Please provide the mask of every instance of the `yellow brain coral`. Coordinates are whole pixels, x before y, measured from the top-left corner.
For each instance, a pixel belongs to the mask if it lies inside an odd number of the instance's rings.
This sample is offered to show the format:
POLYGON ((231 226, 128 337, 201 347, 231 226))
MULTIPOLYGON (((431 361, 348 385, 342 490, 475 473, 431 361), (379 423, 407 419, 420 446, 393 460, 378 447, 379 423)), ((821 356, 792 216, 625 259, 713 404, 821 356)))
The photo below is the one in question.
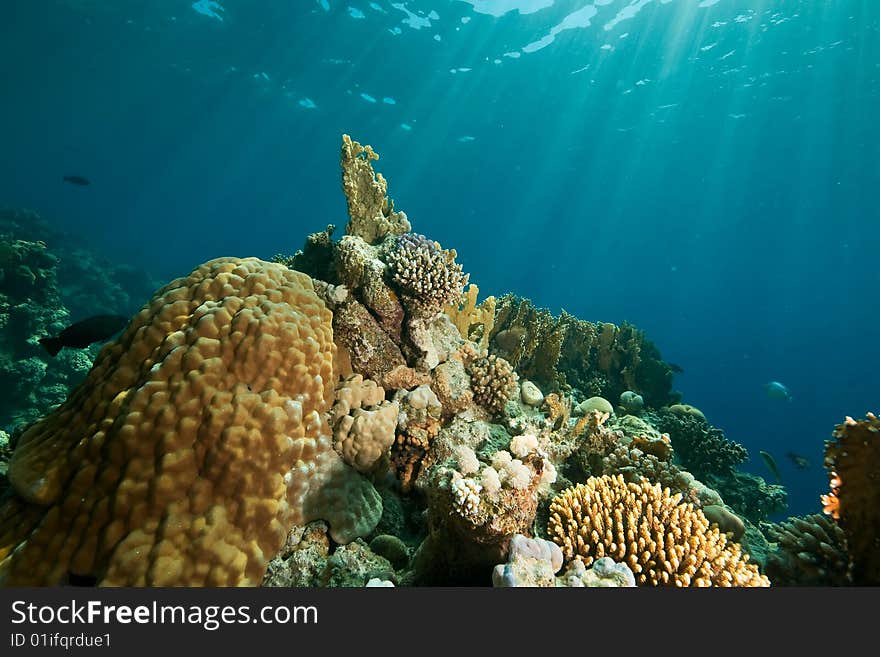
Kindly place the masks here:
POLYGON ((70 575, 91 578, 104 585, 259 585, 268 562, 281 547, 289 527, 318 517, 329 485, 338 485, 341 465, 331 446, 325 414, 333 397, 333 341, 330 312, 314 293, 311 279, 286 267, 252 258, 218 258, 160 289, 134 318, 119 339, 103 348, 88 376, 65 403, 22 435, 9 465, 9 479, 16 495, 0 509, 0 582, 12 585, 53 585, 70 575))
POLYGON ((688 503, 680 504, 681 496, 643 480, 640 484, 626 482, 621 475, 589 478, 587 482, 568 489, 552 500, 548 530, 550 538, 561 547, 567 561, 579 556, 587 566, 603 556, 624 562, 632 569, 639 585, 712 586, 769 586, 769 580, 760 574, 756 565, 747 563, 748 555, 742 553, 739 544, 729 542, 717 527, 712 527, 701 511, 688 503))

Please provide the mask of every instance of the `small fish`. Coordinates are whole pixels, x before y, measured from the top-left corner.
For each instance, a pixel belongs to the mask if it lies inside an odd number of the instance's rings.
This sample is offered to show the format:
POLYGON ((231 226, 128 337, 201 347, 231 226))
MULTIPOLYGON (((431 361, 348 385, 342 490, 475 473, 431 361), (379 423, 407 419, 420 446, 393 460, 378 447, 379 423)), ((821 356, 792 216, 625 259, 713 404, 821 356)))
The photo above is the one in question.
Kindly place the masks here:
POLYGON ((82 176, 76 175, 66 175, 63 177, 63 181, 76 185, 83 186, 87 186, 91 184, 88 179, 82 176))
POLYGON ((811 464, 809 460, 805 457, 801 455, 790 451, 786 453, 786 457, 793 463, 796 468, 800 470, 804 470, 810 468, 811 464))
POLYGON ((792 401, 793 397, 787 387, 783 384, 777 381, 771 381, 763 385, 765 392, 768 398, 778 400, 792 401))
POLYGON ((63 347, 78 348, 84 348, 95 342, 107 340, 126 326, 130 318, 125 316, 108 314, 110 315, 97 315, 75 323, 62 330, 57 337, 46 337, 38 340, 51 356, 55 356, 63 347))
POLYGON ((759 453, 763 461, 775 478, 777 484, 781 484, 781 477, 776 463, 773 457, 767 452, 763 450, 760 450, 759 453))

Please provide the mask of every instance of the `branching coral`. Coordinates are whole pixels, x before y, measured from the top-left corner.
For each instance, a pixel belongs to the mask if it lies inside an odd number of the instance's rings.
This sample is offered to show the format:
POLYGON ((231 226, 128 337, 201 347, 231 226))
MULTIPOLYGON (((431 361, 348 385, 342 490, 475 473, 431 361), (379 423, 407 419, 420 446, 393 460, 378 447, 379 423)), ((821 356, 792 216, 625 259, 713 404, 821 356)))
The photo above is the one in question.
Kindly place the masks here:
POLYGON ((854 584, 861 585, 880 585, 880 475, 880 418, 869 412, 865 419, 857 421, 850 417, 835 428, 832 440, 826 441, 825 465, 829 472, 831 491, 822 497, 825 512, 837 520, 845 533, 851 560, 851 573, 854 584))
POLYGON ((587 482, 566 490, 551 502, 548 534, 562 549, 566 559, 582 558, 586 566, 604 555, 625 563, 634 571, 638 584, 688 586, 769 586, 769 580, 760 574, 737 543, 730 543, 716 527, 712 527, 702 512, 689 503, 680 504, 681 495, 648 483, 626 483, 621 475, 590 478, 587 482))
POLYGON ((834 520, 822 514, 814 514, 803 517, 793 517, 779 524, 767 524, 763 529, 768 539, 776 544, 774 549, 768 553, 765 571, 775 586, 843 586, 851 584, 848 568, 848 556, 844 532, 834 520))
POLYGON ((0 579, 7 584, 56 584, 72 573, 108 585, 253 585, 261 582, 267 564, 282 545, 290 526, 318 518, 328 519, 335 539, 344 543, 373 529, 381 514, 381 502, 375 490, 334 453, 325 416, 333 394, 333 345, 329 311, 314 293, 311 280, 303 274, 253 258, 220 258, 208 262, 158 291, 115 342, 104 347, 86 379, 61 407, 24 432, 10 462, 9 477, 15 494, 0 510, 0 579))
POLYGON ((518 394, 518 377, 509 363, 505 359, 492 355, 487 357, 477 359, 470 364, 469 370, 474 401, 484 407, 491 413, 496 414, 501 412, 506 404, 518 394))
POLYGON ((445 306, 460 303, 463 287, 467 284, 469 276, 463 273, 461 265, 455 262, 456 253, 454 249, 442 249, 438 243, 434 242, 419 234, 406 233, 396 239, 386 253, 386 258, 392 283, 400 293, 404 304, 410 317, 431 319, 441 312, 445 306))

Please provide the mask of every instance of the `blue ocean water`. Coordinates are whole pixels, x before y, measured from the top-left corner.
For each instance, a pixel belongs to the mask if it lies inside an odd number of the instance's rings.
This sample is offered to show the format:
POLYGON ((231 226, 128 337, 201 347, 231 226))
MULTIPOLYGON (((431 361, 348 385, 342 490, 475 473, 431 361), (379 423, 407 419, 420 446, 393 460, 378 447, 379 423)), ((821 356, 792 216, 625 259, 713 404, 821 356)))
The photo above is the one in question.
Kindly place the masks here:
POLYGON ((757 451, 774 454, 789 492, 789 514, 816 513, 828 479, 822 467, 822 443, 845 416, 880 410, 878 228, 877 191, 880 187, 880 3, 866 0, 429 0, 400 2, 236 0, 5 0, 0 3, 0 57, 4 102, 0 104, 0 204, 30 208, 99 249, 169 280, 220 254, 268 257, 300 248, 307 233, 347 222, 338 166, 341 133, 374 146, 397 207, 406 211, 415 229, 452 248, 484 294, 518 293, 541 306, 595 321, 632 322, 657 344, 665 359, 683 367, 674 386, 753 457, 743 468, 772 480, 757 451), (790 401, 769 399, 762 385, 778 379, 793 393, 790 401), (806 456, 812 466, 799 471, 783 456, 790 450, 806 456), (68 173, 89 177, 88 188, 61 183, 68 173))

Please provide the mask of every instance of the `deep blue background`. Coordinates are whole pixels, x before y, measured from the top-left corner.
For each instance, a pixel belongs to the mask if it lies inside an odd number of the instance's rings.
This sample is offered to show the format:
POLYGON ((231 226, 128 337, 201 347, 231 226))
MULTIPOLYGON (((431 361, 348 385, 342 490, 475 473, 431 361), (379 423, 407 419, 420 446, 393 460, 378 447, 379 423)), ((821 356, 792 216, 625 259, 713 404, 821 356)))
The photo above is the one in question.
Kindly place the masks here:
POLYGON ((306 233, 347 222, 338 164, 341 133, 375 146, 397 207, 407 212, 416 230, 458 250, 460 260, 485 295, 515 291, 556 312, 563 308, 585 319, 634 323, 656 342, 665 358, 685 368, 675 386, 731 438, 747 446, 754 457, 744 468, 769 477, 756 451, 774 453, 790 492, 790 514, 815 513, 828 482, 821 463, 822 443, 842 418, 880 409, 877 191, 880 186, 880 3, 857 0, 723 0, 708 8, 696 0, 605 0, 589 27, 560 31, 545 49, 523 52, 587 1, 561 0, 541 11, 490 16, 459 0, 409 1, 408 11, 440 17, 417 30, 392 3, 351 1, 367 18, 353 18, 345 3, 330 1, 330 12, 311 1, 225 0, 222 21, 195 12, 185 0, 0 0, 0 145, 0 204, 30 207, 114 258, 136 263, 163 280, 184 274, 199 262, 221 255, 268 257, 300 248, 306 233), (761 386, 772 378, 786 383, 795 398, 789 403, 767 399, 761 386), (799 473, 782 456, 791 449, 812 459, 811 469, 799 473), (84 188, 60 183, 66 173, 86 175, 94 184, 84 188), (612 17, 629 5, 637 14, 605 29, 612 17))

